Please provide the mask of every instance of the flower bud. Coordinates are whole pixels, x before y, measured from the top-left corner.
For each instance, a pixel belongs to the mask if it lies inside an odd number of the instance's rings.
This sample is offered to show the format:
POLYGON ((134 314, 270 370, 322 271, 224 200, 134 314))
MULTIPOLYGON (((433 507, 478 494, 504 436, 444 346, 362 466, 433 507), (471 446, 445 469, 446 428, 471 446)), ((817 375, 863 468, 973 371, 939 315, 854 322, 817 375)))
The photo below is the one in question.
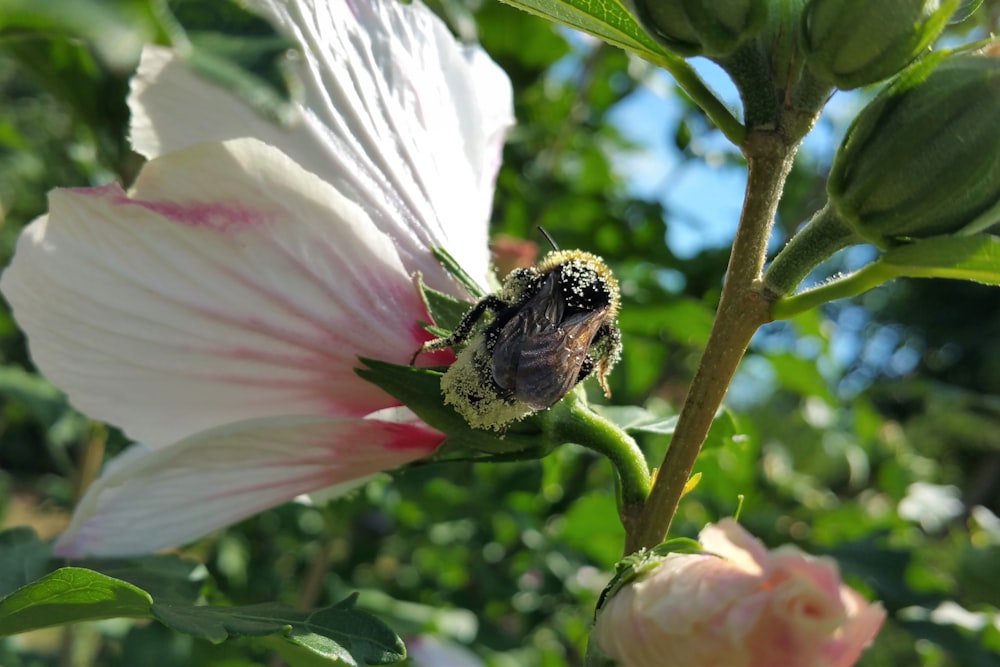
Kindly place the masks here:
POLYGON ((864 109, 853 122, 835 155, 827 185, 830 201, 837 214, 863 238, 883 248, 906 238, 979 231, 997 221, 1000 195, 1000 59, 986 55, 959 54, 921 64, 905 72, 864 109))
POLYGON ((756 34, 763 26, 767 18, 767 0, 627 0, 627 4, 649 33, 674 52, 686 56, 700 55, 713 56, 723 56, 732 52, 740 43, 756 34))
POLYGON ((940 33, 958 5, 958 0, 813 0, 807 5, 803 18, 804 44, 807 65, 817 77, 845 90, 877 82, 896 74, 923 53, 940 33))
POLYGON ((810 557, 791 545, 769 551, 732 519, 705 527, 699 538, 705 553, 671 553, 619 590, 602 608, 592 637, 602 653, 622 667, 713 667, 738 665, 742 667, 850 667, 874 637, 886 616, 880 604, 869 604, 857 592, 842 584, 836 564, 831 559, 810 557))

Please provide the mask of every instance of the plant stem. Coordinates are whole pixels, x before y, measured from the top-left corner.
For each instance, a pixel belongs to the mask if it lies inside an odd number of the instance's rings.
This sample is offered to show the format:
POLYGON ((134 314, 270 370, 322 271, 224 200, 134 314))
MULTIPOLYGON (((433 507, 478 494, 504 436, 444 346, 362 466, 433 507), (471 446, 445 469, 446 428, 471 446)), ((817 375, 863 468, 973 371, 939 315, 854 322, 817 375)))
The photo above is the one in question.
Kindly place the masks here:
POLYGON ((765 259, 767 242, 784 183, 792 163, 797 142, 791 145, 777 133, 753 132, 742 145, 749 165, 745 199, 716 318, 710 336, 679 416, 675 431, 649 496, 633 530, 627 526, 626 552, 630 553, 642 548, 650 548, 661 542, 667 533, 698 454, 731 380, 754 332, 770 319, 770 303, 760 291, 760 277, 765 259))
POLYGON ((776 298, 792 292, 799 283, 821 262, 827 259, 835 252, 849 245, 862 241, 838 215, 829 202, 819 210, 801 230, 797 232, 771 263, 763 277, 763 286, 769 297, 776 298))
POLYGON ((772 318, 777 319, 787 319, 797 314, 836 299, 851 297, 862 293, 880 284, 897 276, 893 271, 878 261, 856 271, 800 293, 779 299, 772 305, 772 318))
POLYGON ((630 525, 634 525, 637 517, 650 492, 650 472, 644 456, 634 439, 612 422, 594 412, 573 392, 566 399, 569 409, 565 418, 558 419, 553 426, 553 442, 572 442, 606 456, 617 471, 621 485, 621 519, 627 531, 630 525))
POLYGON ((655 63, 670 73, 678 85, 715 124, 730 142, 740 146, 746 138, 746 129, 733 113, 705 83, 685 59, 670 53, 665 53, 660 57, 656 58, 655 63))

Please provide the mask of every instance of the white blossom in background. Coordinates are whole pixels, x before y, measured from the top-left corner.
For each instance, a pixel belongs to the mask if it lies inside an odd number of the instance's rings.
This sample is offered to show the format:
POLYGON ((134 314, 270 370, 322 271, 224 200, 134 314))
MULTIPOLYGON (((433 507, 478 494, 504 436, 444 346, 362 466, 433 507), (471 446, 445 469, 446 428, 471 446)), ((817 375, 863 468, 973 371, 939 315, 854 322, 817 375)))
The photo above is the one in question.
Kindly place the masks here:
POLYGON ((40 371, 89 416, 115 424, 138 443, 110 462, 83 498, 55 550, 65 556, 136 554, 178 545, 294 497, 331 486, 354 487, 370 475, 429 455, 443 438, 382 391, 355 376, 359 355, 405 364, 428 336, 417 323, 429 318, 413 282, 416 271, 434 288, 464 296, 431 255, 430 247, 443 246, 476 278, 486 281, 487 225, 504 132, 513 123, 510 81, 480 48, 457 44, 441 21, 417 1, 406 6, 393 0, 272 0, 252 6, 302 47, 297 65, 305 88, 292 128, 272 126, 230 93, 193 74, 175 53, 161 48, 146 48, 129 97, 132 147, 149 160, 128 192, 116 184, 51 192, 48 212, 25 229, 0 284, 40 371))

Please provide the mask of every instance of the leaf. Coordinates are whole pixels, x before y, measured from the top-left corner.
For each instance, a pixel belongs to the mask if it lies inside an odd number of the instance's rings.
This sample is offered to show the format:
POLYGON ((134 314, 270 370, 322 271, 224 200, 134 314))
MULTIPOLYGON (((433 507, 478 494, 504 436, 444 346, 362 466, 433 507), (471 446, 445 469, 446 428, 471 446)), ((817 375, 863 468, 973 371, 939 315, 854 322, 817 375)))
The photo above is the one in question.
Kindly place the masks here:
POLYGON ((638 406, 605 406, 596 404, 589 407, 596 412, 609 420, 623 430, 629 433, 646 433, 672 435, 676 426, 677 415, 664 417, 638 406))
POLYGON ((908 277, 937 277, 967 280, 992 285, 1000 285, 1000 237, 987 234, 979 234, 970 236, 941 236, 928 238, 892 248, 885 252, 879 262, 895 276, 908 277))
POLYGON ((0 535, 0 596, 6 595, 41 577, 50 567, 51 549, 50 545, 39 540, 33 529, 22 526, 3 531, 0 535))
POLYGON ((310 611, 273 603, 233 607, 154 604, 152 610, 154 617, 173 629, 217 643, 234 636, 256 637, 280 633, 288 641, 316 655, 353 665, 388 664, 402 660, 405 656, 405 649, 401 639, 382 622, 370 614, 353 608, 356 596, 352 596, 334 606, 310 611))
POLYGON ((106 575, 131 583, 152 595, 156 603, 195 604, 199 599, 204 582, 208 577, 205 567, 198 562, 182 558, 174 554, 138 556, 125 559, 97 559, 76 561, 77 565, 87 567, 106 575))
POLYGON ((667 51, 650 37, 641 27, 632 15, 616 0, 504 0, 504 2, 530 13, 559 22, 597 37, 610 44, 636 53, 654 63, 660 64, 665 60, 678 58, 667 51))
POLYGON ((77 567, 65 567, 57 570, 33 582, 22 587, 0 600, 0 636, 13 634, 44 627, 73 622, 123 617, 143 618, 149 616, 152 599, 146 592, 128 583, 91 570, 77 567))

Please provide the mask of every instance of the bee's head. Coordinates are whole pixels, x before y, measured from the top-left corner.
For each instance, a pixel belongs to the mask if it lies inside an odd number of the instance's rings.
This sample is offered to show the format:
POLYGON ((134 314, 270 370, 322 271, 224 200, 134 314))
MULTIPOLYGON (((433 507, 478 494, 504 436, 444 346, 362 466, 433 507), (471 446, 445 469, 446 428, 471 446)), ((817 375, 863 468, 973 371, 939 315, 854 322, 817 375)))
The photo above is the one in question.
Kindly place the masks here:
POLYGON ((617 315, 620 298, 620 294, 618 282, 602 259, 594 254, 578 250, 562 250, 549 253, 534 269, 540 277, 545 277, 554 272, 558 272, 558 283, 567 307, 582 311, 589 311, 608 307, 607 317, 613 318, 617 315))

